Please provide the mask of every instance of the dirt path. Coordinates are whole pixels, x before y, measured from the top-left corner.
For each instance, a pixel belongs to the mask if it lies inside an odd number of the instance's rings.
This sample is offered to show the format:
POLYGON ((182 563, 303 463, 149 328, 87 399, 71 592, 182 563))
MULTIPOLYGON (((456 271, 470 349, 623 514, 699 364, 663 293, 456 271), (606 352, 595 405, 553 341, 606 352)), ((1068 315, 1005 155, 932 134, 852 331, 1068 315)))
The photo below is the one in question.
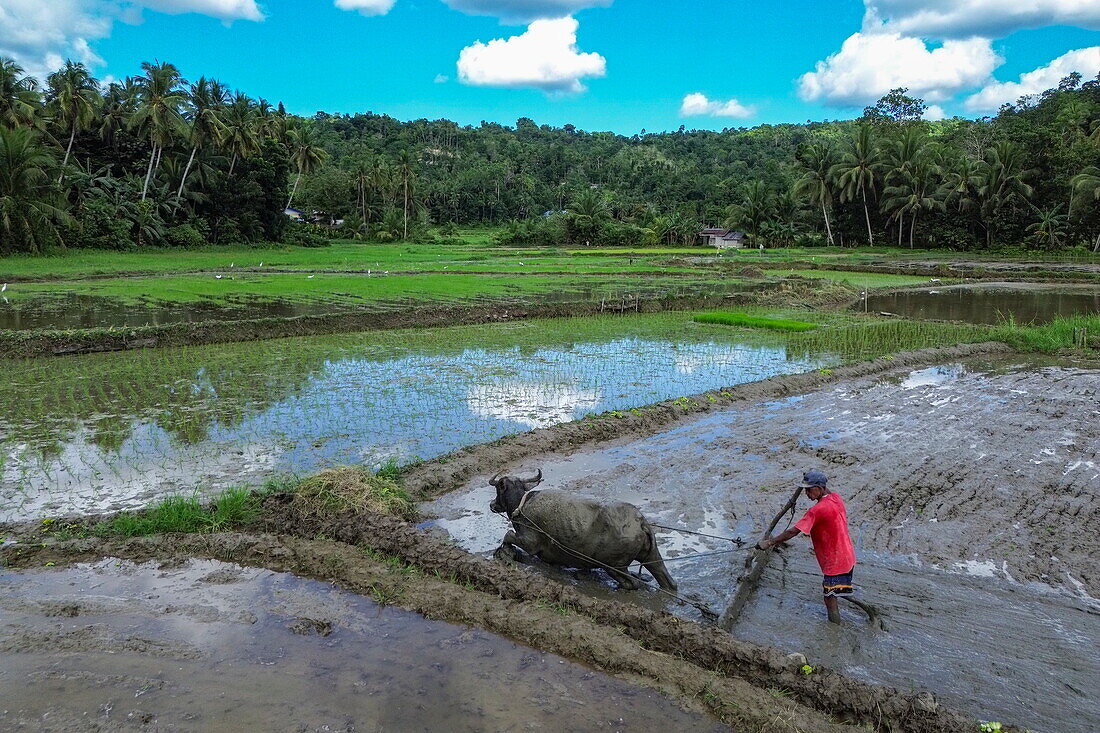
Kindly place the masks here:
MULTIPOLYGON (((1088 731, 1100 726, 1100 704, 1087 691, 1100 672, 1093 651, 1100 642, 1100 394, 1100 369, 990 354, 918 369, 851 368, 837 381, 814 385, 815 375, 799 375, 747 386, 741 399, 660 424, 639 425, 604 442, 580 441, 565 429, 540 439, 557 452, 520 451, 522 439, 485 448, 421 470, 453 477, 472 469, 462 488, 427 506, 462 545, 475 552, 490 549, 504 532, 499 518, 486 512, 488 475, 499 469, 544 470, 544 486, 636 503, 652 521, 728 536, 755 537, 806 469, 823 469, 847 501, 860 556, 857 582, 890 616, 891 634, 835 633, 821 626, 817 566, 803 544, 791 548, 767 576, 753 615, 737 632, 743 638, 806 651, 862 678, 902 686, 907 683, 928 686, 977 716, 1015 719, 1041 731, 1088 731), (785 389, 799 383, 818 388, 803 392, 785 389)), ((719 606, 729 597, 735 572, 727 558, 671 565, 682 587, 719 606)), ((729 545, 662 533, 666 556, 721 549, 729 545)), ((583 576, 572 581, 599 595, 601 581, 583 576)))

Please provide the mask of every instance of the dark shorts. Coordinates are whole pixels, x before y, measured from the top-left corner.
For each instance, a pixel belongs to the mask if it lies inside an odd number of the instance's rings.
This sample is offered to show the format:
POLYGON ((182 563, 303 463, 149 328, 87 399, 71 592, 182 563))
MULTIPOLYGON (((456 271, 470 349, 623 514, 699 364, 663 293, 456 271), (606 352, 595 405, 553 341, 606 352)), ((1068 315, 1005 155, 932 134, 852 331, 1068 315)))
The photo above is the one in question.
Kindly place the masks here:
POLYGON ((833 597, 853 594, 853 579, 854 567, 853 570, 843 574, 833 575, 825 575, 823 579, 823 588, 825 597, 833 597))

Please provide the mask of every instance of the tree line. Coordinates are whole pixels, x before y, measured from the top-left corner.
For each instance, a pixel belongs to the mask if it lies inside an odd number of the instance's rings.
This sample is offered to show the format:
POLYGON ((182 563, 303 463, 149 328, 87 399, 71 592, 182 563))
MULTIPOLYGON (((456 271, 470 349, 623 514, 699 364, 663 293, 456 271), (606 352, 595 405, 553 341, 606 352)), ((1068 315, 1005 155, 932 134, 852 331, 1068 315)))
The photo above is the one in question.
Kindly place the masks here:
POLYGON ((0 249, 34 251, 53 246, 126 247, 285 240, 316 244, 309 227, 289 226, 283 210, 292 205, 323 225, 312 231, 378 241, 445 237, 458 225, 495 225, 501 241, 514 243, 635 246, 692 243, 703 225, 743 229, 755 245, 786 246, 885 244, 963 249, 1025 246, 1050 250, 1100 247, 1100 80, 1070 75, 1053 90, 1006 105, 993 118, 927 121, 923 102, 895 89, 856 120, 761 126, 720 131, 686 130, 628 136, 536 124, 523 117, 513 127, 488 122, 466 127, 445 119, 403 121, 377 114, 295 116, 206 77, 188 83, 171 63, 145 63, 141 75, 103 86, 79 63, 68 62, 41 85, 10 60, 0 60, 0 249))

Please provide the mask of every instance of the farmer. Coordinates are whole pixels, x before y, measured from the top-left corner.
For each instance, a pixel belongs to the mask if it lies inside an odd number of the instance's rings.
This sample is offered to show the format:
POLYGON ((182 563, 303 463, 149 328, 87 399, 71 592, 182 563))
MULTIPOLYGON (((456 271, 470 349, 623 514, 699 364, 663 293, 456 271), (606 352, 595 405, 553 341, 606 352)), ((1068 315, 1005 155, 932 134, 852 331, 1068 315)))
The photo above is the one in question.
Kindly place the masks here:
POLYGON ((852 580, 855 562, 855 553, 849 534, 845 504, 840 496, 827 488, 827 477, 823 472, 812 470, 804 473, 801 485, 808 497, 816 502, 794 526, 775 537, 767 537, 756 545, 757 549, 764 550, 786 542, 800 533, 809 535, 817 559, 823 574, 824 601, 830 622, 841 623, 837 597, 843 595, 847 596, 853 593, 852 580))

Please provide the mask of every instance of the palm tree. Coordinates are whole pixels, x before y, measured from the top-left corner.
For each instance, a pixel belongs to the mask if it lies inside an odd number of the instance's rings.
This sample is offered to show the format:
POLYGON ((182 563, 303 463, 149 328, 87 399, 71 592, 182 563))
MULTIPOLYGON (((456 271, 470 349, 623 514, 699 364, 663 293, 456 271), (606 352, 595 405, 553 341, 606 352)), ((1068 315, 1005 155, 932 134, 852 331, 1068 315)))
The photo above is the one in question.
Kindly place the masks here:
POLYGON ((62 69, 49 75, 47 81, 49 105, 53 108, 55 121, 70 133, 62 166, 62 171, 57 182, 61 183, 64 177, 64 169, 68 163, 77 132, 87 128, 94 122, 97 113, 102 104, 98 81, 91 76, 84 64, 67 60, 62 69))
POLYGON ((319 168, 328 158, 327 151, 320 147, 314 127, 307 123, 296 129, 291 129, 288 133, 288 141, 290 145, 290 155, 291 161, 297 168, 297 176, 287 204, 287 209, 291 205, 303 174, 311 174, 319 168))
POLYGON ((875 143, 871 126, 863 123, 858 129, 852 141, 851 149, 843 155, 841 161, 833 167, 832 174, 841 190, 841 201, 851 201, 858 195, 862 200, 867 228, 869 244, 874 245, 867 199, 867 189, 874 189, 876 178, 882 167, 881 157, 875 143))
POLYGON ((101 108, 99 132, 101 138, 108 142, 117 149, 117 134, 130 126, 130 120, 137 108, 138 87, 134 78, 128 78, 121 84, 116 82, 110 84, 104 96, 104 100, 101 108))
MULTIPOLYGON (((1088 166, 1071 180, 1073 188, 1073 200, 1082 199, 1096 201, 1100 201, 1100 167, 1088 166)), ((1093 250, 1095 252, 1100 251, 1100 234, 1098 234, 1093 250)))
POLYGON ((592 238, 597 235, 605 223, 611 219, 611 214, 606 201, 596 190, 590 188, 585 190, 573 201, 568 214, 570 223, 575 230, 582 233, 586 239, 586 244, 590 244, 592 238))
POLYGON ((1038 220, 1027 227, 1028 231, 1039 245, 1049 249, 1056 249, 1059 237, 1064 233, 1068 225, 1069 215, 1059 213, 1063 205, 1059 204, 1053 208, 1044 210, 1036 209, 1038 220))
POLYGON ((35 114, 41 104, 37 81, 33 78, 25 75, 23 67, 10 58, 0 56, 0 124, 11 127, 19 125, 33 126, 35 119, 35 114))
POLYGON ((774 199, 770 190, 762 180, 755 180, 742 187, 742 199, 740 203, 730 207, 728 211, 729 222, 733 225, 745 225, 751 232, 753 243, 757 244, 760 231, 764 223, 770 221, 774 211, 774 199))
POLYGON ((403 226, 403 239, 407 239, 408 235, 408 222, 410 202, 410 180, 415 174, 415 169, 416 157, 407 147, 400 152, 398 159, 398 165, 403 183, 404 213, 403 226))
POLYGON ((209 80, 204 76, 191 86, 188 95, 189 109, 186 115, 189 119, 188 137, 192 147, 190 157, 181 177, 177 196, 182 196, 185 183, 190 173, 196 154, 211 142, 217 140, 222 127, 219 115, 228 98, 228 91, 218 80, 209 80))
POLYGON ((922 151, 917 154, 913 160, 907 163, 905 172, 897 182, 884 190, 883 208, 893 212, 898 221, 899 233, 899 244, 904 225, 904 218, 907 213, 911 216, 909 239, 910 248, 914 247, 914 233, 918 215, 921 211, 944 210, 945 206, 943 201, 944 193, 937 184, 941 170, 933 161, 932 157, 929 153, 922 151))
POLYGON ((220 145, 233 155, 228 175, 233 174, 237 161, 241 158, 247 158, 259 150, 261 142, 254 102, 246 95, 238 91, 228 106, 224 108, 221 120, 220 145))
POLYGON ((37 131, 27 127, 8 127, 0 124, 0 248, 7 249, 12 247, 37 252, 41 250, 44 244, 58 235, 58 226, 70 223, 70 217, 60 206, 60 196, 51 176, 57 164, 56 160, 41 143, 37 131))
POLYGON ((993 223, 998 212, 1006 205, 1029 200, 1033 194, 1033 188, 1024 181, 1035 172, 1023 167, 1022 150, 1012 142, 1001 142, 988 151, 980 169, 980 182, 977 190, 980 203, 983 222, 986 232, 986 245, 991 247, 993 223))
POLYGON ((805 196, 813 203, 821 205, 827 232, 829 246, 835 245, 828 212, 833 200, 833 187, 834 183, 831 171, 836 162, 834 151, 828 143, 811 144, 806 148, 803 163, 807 171, 795 182, 794 191, 796 195, 805 196))
POLYGON ((135 80, 138 90, 138 105, 130 120, 130 126, 148 137, 152 151, 142 191, 142 201, 146 200, 148 188, 165 146, 186 132, 186 123, 181 111, 187 100, 186 93, 180 88, 184 82, 178 69, 173 64, 143 62, 142 67, 145 75, 135 80))

